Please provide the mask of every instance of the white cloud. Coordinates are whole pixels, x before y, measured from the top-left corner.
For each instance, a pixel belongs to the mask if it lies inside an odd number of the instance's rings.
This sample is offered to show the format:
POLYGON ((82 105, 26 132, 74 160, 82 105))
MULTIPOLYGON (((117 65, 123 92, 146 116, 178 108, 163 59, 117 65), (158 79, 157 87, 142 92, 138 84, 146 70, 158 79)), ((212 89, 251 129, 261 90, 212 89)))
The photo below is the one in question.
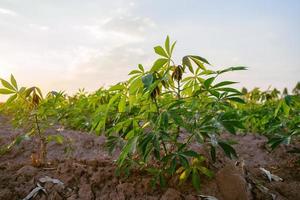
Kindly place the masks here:
POLYGON ((45 91, 54 90, 65 90, 69 92, 73 92, 79 88, 85 88, 92 91, 102 85, 106 86, 121 81, 126 80, 128 72, 140 63, 147 63, 152 52, 144 51, 145 47, 152 48, 147 44, 151 41, 150 37, 155 31, 156 25, 154 21, 147 17, 142 17, 135 15, 133 11, 134 4, 126 4, 121 12, 114 10, 106 12, 98 12, 90 17, 86 16, 79 20, 75 17, 63 17, 53 23, 52 18, 48 18, 48 13, 37 19, 24 14, 24 18, 18 18, 16 22, 17 26, 6 23, 1 25, 6 32, 8 39, 0 38, 6 45, 0 48, 3 58, 0 62, 0 64, 10 63, 9 67, 6 71, 10 72, 21 78, 25 85, 34 85, 41 86, 45 91), (15 33, 15 38, 10 37, 9 30, 15 33))
POLYGON ((77 61, 73 63, 66 73, 67 75, 67 79, 70 83, 80 79, 80 77, 86 77, 81 79, 81 85, 89 87, 94 84, 91 80, 93 80, 101 84, 111 84, 125 79, 131 67, 131 69, 139 63, 147 62, 149 58, 148 54, 144 51, 142 47, 145 43, 147 38, 145 32, 153 31, 153 27, 155 27, 155 23, 149 18, 141 18, 127 15, 121 17, 109 18, 96 25, 86 25, 81 28, 97 40, 99 44, 95 47, 87 46, 78 48, 74 53, 77 61))
POLYGON ((48 31, 50 28, 47 26, 44 25, 32 24, 33 23, 29 24, 29 28, 30 27, 34 29, 36 29, 42 31, 48 31))
POLYGON ((77 84, 89 88, 95 87, 102 84, 109 85, 126 79, 128 72, 138 64, 141 63, 149 63, 149 54, 144 51, 143 45, 149 41, 149 35, 145 34, 152 32, 156 25, 150 18, 145 18, 134 16, 130 14, 107 17, 98 21, 97 23, 81 26, 77 26, 76 30, 81 32, 87 34, 90 39, 91 35, 95 39, 96 46, 94 45, 77 46, 71 56, 73 60, 67 69, 63 80, 65 85, 72 85, 76 80, 77 84))
POLYGON ((0 14, 12 16, 16 16, 19 15, 15 12, 9 9, 1 8, 0 9, 0 14))
POLYGON ((104 52, 95 52, 84 49, 78 50, 82 56, 81 61, 77 65, 73 65, 71 69, 70 67, 65 74, 64 80, 59 80, 60 82, 63 81, 67 87, 73 85, 75 81, 79 85, 80 85, 89 89, 95 89, 102 85, 108 85, 122 81, 127 80, 127 75, 131 69, 136 67, 138 63, 148 61, 148 55, 142 48, 131 45, 126 44, 111 49, 111 50, 104 52))
POLYGON ((80 27, 98 40, 107 41, 111 41, 113 44, 113 41, 118 41, 118 44, 131 43, 136 42, 140 42, 144 40, 145 32, 150 29, 154 28, 157 25, 149 18, 143 18, 130 15, 126 14, 127 15, 119 15, 112 17, 108 17, 99 21, 97 24, 87 25, 80 27))

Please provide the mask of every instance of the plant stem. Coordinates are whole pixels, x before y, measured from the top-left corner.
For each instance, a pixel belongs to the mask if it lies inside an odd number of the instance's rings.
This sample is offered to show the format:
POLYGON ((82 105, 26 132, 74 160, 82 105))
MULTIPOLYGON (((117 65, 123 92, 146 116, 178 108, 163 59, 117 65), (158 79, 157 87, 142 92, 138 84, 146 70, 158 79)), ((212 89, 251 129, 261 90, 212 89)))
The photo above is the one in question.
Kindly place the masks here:
POLYGON ((187 144, 188 144, 194 135, 194 133, 190 135, 186 143, 187 144))
POLYGON ((159 108, 159 106, 156 98, 154 98, 154 102, 156 107, 156 111, 158 116, 160 115, 159 108))
MULTIPOLYGON (((177 99, 180 100, 181 98, 180 82, 180 81, 178 78, 177 83, 177 99)), ((177 129, 176 136, 176 140, 177 142, 180 132, 180 127, 178 124, 177 129)), ((180 107, 182 106, 178 105, 178 109, 182 108, 180 107)))
POLYGON ((46 163, 46 157, 47 153, 46 144, 45 138, 42 135, 38 120, 38 118, 37 114, 34 114, 35 121, 36 127, 40 141, 40 152, 39 150, 40 160, 42 165, 46 163))
MULTIPOLYGON (((159 106, 156 98, 154 98, 154 102, 156 107, 157 116, 159 117, 160 113, 159 106)), ((163 140, 162 138, 162 143, 164 151, 165 151, 165 155, 169 154, 168 153, 166 146, 166 145, 163 140)))

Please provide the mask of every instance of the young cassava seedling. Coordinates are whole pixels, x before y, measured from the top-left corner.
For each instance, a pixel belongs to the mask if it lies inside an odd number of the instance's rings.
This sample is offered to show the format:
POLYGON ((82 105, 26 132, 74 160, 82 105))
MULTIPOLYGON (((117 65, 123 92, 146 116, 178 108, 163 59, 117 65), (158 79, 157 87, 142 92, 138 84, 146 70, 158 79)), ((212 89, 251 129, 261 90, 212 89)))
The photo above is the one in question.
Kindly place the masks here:
POLYGON ((63 139, 61 135, 51 135, 47 136, 44 134, 44 130, 49 124, 49 114, 51 111, 51 99, 56 97, 51 98, 48 94, 48 98, 44 99, 41 90, 37 87, 32 87, 28 88, 22 87, 20 89, 13 75, 12 74, 9 81, 2 79, 0 79, 3 88, 0 88, 0 94, 5 95, 9 95, 9 97, 5 103, 4 108, 7 113, 13 117, 13 121, 16 126, 22 128, 26 133, 20 135, 9 145, 2 149, 2 153, 9 150, 14 146, 12 145, 18 144, 25 139, 29 139, 29 138, 34 136, 38 138, 38 146, 35 150, 37 152, 32 154, 32 164, 36 166, 41 166, 47 164, 47 143, 51 141, 55 141, 59 143, 63 143, 63 139))

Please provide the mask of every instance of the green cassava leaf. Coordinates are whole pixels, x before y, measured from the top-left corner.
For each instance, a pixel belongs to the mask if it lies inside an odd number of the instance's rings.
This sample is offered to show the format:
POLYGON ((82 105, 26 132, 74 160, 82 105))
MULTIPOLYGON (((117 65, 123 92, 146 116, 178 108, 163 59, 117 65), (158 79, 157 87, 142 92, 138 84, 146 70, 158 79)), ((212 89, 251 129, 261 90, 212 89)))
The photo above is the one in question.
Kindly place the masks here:
MULTIPOLYGON (((15 94, 11 96, 7 99, 6 103, 9 104, 15 100, 16 98, 17 100, 18 94, 15 94)), ((0 91, 0 93, 1 93, 1 92, 0 91)))
POLYGON ((125 88, 125 86, 120 84, 116 84, 118 85, 115 85, 109 88, 110 92, 111 91, 124 90, 125 88))
POLYGON ((159 71, 162 67, 163 69, 163 67, 168 61, 169 60, 164 58, 160 58, 156 60, 152 67, 150 71, 153 72, 159 71))
POLYGON ((12 84, 17 91, 18 89, 18 87, 17 82, 13 75, 11 73, 11 75, 10 79, 12 84))
POLYGON ((247 67, 242 66, 239 66, 235 67, 230 67, 220 71, 216 71, 219 73, 217 74, 220 74, 231 71, 246 70, 247 70, 247 67))
POLYGON ((223 150, 226 156, 227 156, 232 159, 232 158, 236 158, 238 157, 233 147, 232 147, 228 144, 225 142, 219 141, 218 143, 219 145, 223 150))
POLYGON ((197 169, 194 168, 192 171, 192 183, 195 189, 198 191, 200 190, 200 177, 197 169))
POLYGON ((16 90, 10 83, 3 79, 0 79, 1 82, 4 87, 10 90, 15 91, 16 90))
POLYGON ((228 100, 240 103, 245 104, 246 102, 242 99, 238 97, 231 97, 226 99, 228 99, 228 100))
POLYGON ((16 92, 13 91, 8 89, 0 88, 0 94, 12 94, 16 92))
POLYGON ((194 70, 192 65, 190 61, 188 56, 184 56, 182 59, 182 63, 183 67, 188 67, 189 71, 194 74, 194 70))
POLYGON ((126 96, 124 95, 122 95, 120 99, 120 101, 118 105, 118 108, 119 112, 125 112, 126 104, 126 96))
POLYGON ((189 55, 189 57, 193 58, 191 59, 196 59, 206 64, 210 65, 210 63, 204 58, 199 56, 193 55, 189 55))
POLYGON ((153 80, 153 75, 152 74, 148 74, 142 77, 142 81, 143 83, 145 88, 149 89, 152 84, 154 79, 153 80))
POLYGON ((214 177, 213 176, 213 172, 206 168, 207 167, 199 166, 197 169, 203 174, 210 178, 214 177))
POLYGON ((143 73, 144 71, 144 67, 140 64, 139 63, 138 67, 143 73))
POLYGON ((199 154, 194 151, 190 150, 189 151, 185 151, 180 154, 182 154, 186 156, 191 157, 198 158, 199 156, 199 154))
POLYGON ((208 78, 208 79, 203 82, 205 83, 203 83, 206 89, 208 89, 211 85, 212 83, 215 79, 215 77, 210 77, 212 78, 208 78))
POLYGON ((136 135, 134 138, 133 136, 130 140, 129 139, 127 143, 122 150, 120 155, 117 161, 118 165, 121 166, 122 166, 129 153, 131 153, 136 147, 136 145, 138 137, 136 135))
POLYGON ((167 52, 168 55, 171 55, 170 42, 169 37, 168 35, 165 41, 165 48, 167 52))
POLYGON ((154 47, 155 53, 157 53, 157 54, 166 58, 168 58, 168 55, 165 51, 161 46, 158 46, 154 47))
POLYGON ((235 84, 239 82, 228 81, 224 81, 222 82, 221 82, 213 86, 215 88, 221 87, 227 85, 235 84))

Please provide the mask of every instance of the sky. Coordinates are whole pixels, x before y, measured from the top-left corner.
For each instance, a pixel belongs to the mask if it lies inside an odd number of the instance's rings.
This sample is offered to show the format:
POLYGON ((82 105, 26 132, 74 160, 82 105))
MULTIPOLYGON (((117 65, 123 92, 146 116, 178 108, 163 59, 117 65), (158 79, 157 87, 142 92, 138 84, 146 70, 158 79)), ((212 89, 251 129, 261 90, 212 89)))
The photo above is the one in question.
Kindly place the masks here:
POLYGON ((212 0, 208 1, 200 0, 163 0, 116 0, 110 1, 104 0, 0 0, 0 78, 8 78, 10 74, 14 75, 21 85, 28 86, 40 86, 44 91, 61 90, 72 93, 81 88, 91 91, 103 86, 108 86, 127 79, 129 71, 136 68, 139 63, 143 64, 146 68, 150 68, 157 56, 154 54, 153 47, 163 43, 167 35, 177 42, 174 56, 178 64, 184 55, 193 54, 203 56, 212 63, 211 69, 216 69, 238 65, 247 66, 249 70, 228 75, 224 78, 240 82, 238 87, 245 86, 250 89, 257 86, 266 89, 270 86, 280 88, 287 87, 291 90, 300 79, 300 0, 212 0))

